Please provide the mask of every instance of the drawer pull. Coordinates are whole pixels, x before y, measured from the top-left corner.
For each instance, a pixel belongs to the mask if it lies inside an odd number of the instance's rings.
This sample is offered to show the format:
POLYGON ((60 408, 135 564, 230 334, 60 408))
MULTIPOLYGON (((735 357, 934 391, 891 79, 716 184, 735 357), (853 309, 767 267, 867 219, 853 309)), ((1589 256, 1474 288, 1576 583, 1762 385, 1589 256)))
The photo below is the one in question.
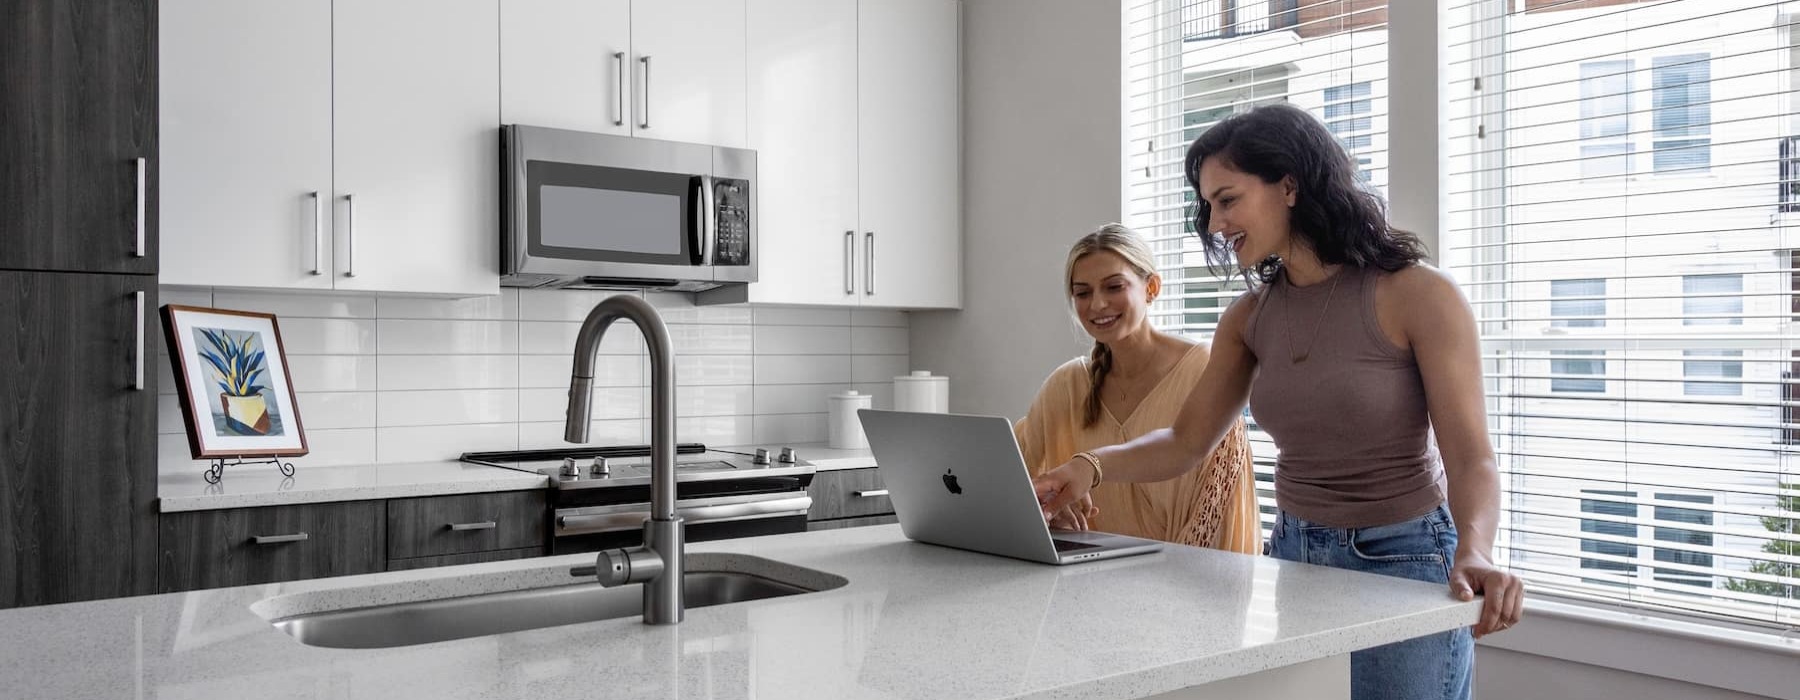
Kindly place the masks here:
POLYGON ((268 536, 253 536, 251 539, 254 544, 262 545, 267 544, 274 544, 306 541, 309 537, 308 533, 303 532, 291 534, 268 536))
POLYGON ((453 531, 467 531, 488 530, 495 529, 498 524, 494 521, 484 521, 486 522, 462 523, 453 523, 448 525, 449 529, 453 531))
POLYGON ((863 498, 868 498, 888 496, 890 492, 886 489, 875 489, 873 490, 861 490, 852 492, 854 497, 863 498))

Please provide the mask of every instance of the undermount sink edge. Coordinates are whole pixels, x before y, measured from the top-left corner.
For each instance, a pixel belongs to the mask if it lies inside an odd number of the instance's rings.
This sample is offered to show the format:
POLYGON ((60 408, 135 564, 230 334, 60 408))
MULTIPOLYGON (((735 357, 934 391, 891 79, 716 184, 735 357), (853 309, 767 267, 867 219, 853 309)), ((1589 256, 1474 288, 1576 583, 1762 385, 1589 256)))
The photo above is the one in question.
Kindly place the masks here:
MULTIPOLYGON (((488 598, 495 605, 521 605, 515 599, 535 597, 622 597, 631 600, 625 614, 638 614, 638 585, 607 589, 569 577, 570 564, 545 567, 539 562, 537 566, 463 575, 422 576, 405 580, 302 591, 267 598, 250 606, 251 611, 304 644, 319 634, 305 631, 308 624, 316 627, 320 618, 342 618, 364 613, 400 617, 434 612, 415 608, 456 607, 457 603, 484 604, 488 598)), ((718 600, 713 606, 826 591, 848 585, 847 578, 756 556, 732 553, 694 553, 687 556, 690 587, 724 588, 719 595, 750 595, 746 598, 718 600)), ((588 619, 578 619, 475 634, 458 633, 451 636, 398 643, 323 643, 318 646, 365 648, 400 646, 609 619, 625 615, 605 615, 588 619)), ((709 606, 703 597, 688 606, 691 610, 709 606)), ((430 569, 408 574, 430 574, 430 569)))

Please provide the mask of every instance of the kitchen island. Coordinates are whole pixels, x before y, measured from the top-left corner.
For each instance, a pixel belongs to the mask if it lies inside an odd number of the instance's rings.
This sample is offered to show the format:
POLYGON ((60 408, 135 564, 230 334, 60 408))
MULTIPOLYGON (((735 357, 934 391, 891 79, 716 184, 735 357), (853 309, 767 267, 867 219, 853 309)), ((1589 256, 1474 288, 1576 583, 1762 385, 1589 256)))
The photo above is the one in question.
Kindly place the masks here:
POLYGON ((1444 587, 1211 550, 1175 546, 1158 553, 1059 568, 908 542, 895 525, 700 543, 687 549, 697 562, 747 554, 843 577, 849 584, 813 593, 689 610, 682 625, 651 628, 633 617, 387 649, 336 649, 303 645, 269 623, 271 617, 565 583, 569 567, 592 563, 591 556, 577 555, 212 590, 0 611, 0 695, 10 698, 274 698, 432 699, 682 698, 1078 698, 1347 697, 1347 652, 1472 624, 1481 603, 1453 601, 1444 587))

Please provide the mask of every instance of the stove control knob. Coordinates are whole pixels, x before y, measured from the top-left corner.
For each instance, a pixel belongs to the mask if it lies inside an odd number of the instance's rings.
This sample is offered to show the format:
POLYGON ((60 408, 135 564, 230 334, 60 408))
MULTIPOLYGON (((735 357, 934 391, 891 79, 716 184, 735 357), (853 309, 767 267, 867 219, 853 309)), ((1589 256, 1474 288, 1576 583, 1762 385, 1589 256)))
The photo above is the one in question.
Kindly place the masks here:
POLYGON ((581 476, 581 470, 574 457, 564 457, 560 473, 563 477, 577 477, 581 476))
POLYGON ((785 464, 794 464, 799 460, 796 451, 790 447, 783 447, 778 458, 779 462, 785 464))
POLYGON ((766 466, 770 463, 768 450, 763 448, 756 448, 752 463, 756 465, 766 466))
POLYGON ((610 476, 610 470, 607 458, 603 456, 597 456, 593 458, 590 471, 592 476, 610 476))

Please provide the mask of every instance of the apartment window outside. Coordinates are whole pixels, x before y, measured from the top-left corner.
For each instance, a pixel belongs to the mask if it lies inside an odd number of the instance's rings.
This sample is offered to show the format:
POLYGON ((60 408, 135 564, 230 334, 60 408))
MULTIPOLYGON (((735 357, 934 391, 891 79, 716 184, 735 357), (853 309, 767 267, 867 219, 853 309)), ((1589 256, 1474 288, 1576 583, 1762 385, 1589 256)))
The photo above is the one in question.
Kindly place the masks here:
POLYGON ((1743 276, 1734 274, 1685 275, 1682 279, 1683 291, 1683 325, 1743 325, 1743 276))
POLYGON ((1714 586, 1714 576, 1697 570, 1712 569, 1715 558, 1705 550, 1710 550, 1714 543, 1714 536, 1709 529, 1713 524, 1713 513, 1711 509, 1689 508, 1663 504, 1660 502, 1690 503, 1710 506, 1715 502, 1712 495, 1660 493, 1655 498, 1659 502, 1653 509, 1656 521, 1696 526, 1692 529, 1659 525, 1654 528, 1654 539, 1660 542, 1674 543, 1693 548, 1656 547, 1653 556, 1654 561, 1679 565, 1684 568, 1666 567, 1653 567, 1653 576, 1659 581, 1706 588, 1714 586))
POLYGON ((1550 365, 1551 377, 1551 391, 1555 393, 1603 393, 1606 389, 1606 369, 1605 350, 1561 350, 1552 352, 1550 365))
POLYGON ((1742 396, 1743 386, 1740 382, 1696 381, 1707 379, 1723 379, 1738 380, 1742 378, 1744 368, 1742 359, 1743 350, 1683 350, 1683 359, 1683 394, 1690 396, 1742 396))
POLYGON ((1708 54, 1684 54, 1653 58, 1653 72, 1654 167, 1657 172, 1681 171, 1691 173, 1707 171, 1711 163, 1711 63, 1708 54))
POLYGON ((1581 166, 1584 179, 1626 175, 1630 172, 1633 146, 1630 136, 1630 124, 1633 62, 1628 60, 1586 61, 1580 65, 1581 118, 1581 166))
MULTIPOLYGON (((1628 521, 1637 519, 1638 506, 1630 501, 1610 500, 1604 497, 1636 498, 1635 492, 1596 490, 1583 490, 1584 497, 1580 502, 1581 513, 1608 516, 1618 519, 1581 519, 1581 532, 1634 541, 1638 535, 1638 526, 1628 521)), ((1627 577, 1634 576, 1636 567, 1632 562, 1636 555, 1636 547, 1631 544, 1610 539, 1581 539, 1580 549, 1584 553, 1602 555, 1606 558, 1582 558, 1579 565, 1581 569, 1608 572, 1627 577)), ((1604 579, 1589 579, 1590 584, 1616 585, 1604 579)))
POLYGON ((1575 318, 1552 318, 1551 327, 1601 327, 1605 325, 1606 305, 1606 279, 1574 279, 1570 280, 1555 280, 1551 282, 1551 316, 1556 317, 1579 317, 1575 318))

